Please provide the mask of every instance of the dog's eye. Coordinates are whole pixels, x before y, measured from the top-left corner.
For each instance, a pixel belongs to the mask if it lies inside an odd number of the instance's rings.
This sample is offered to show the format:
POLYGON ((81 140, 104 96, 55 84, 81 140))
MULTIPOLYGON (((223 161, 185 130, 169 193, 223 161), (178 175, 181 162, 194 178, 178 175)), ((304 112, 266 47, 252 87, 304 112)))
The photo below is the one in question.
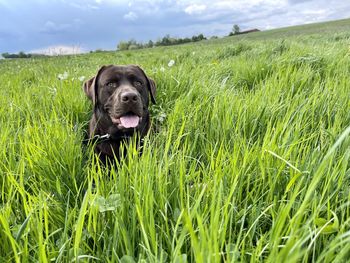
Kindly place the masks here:
POLYGON ((142 86, 142 82, 138 81, 135 81, 134 84, 136 87, 141 87, 142 86))
POLYGON ((109 87, 116 88, 117 87, 117 83, 113 82, 111 82, 106 85, 109 87))

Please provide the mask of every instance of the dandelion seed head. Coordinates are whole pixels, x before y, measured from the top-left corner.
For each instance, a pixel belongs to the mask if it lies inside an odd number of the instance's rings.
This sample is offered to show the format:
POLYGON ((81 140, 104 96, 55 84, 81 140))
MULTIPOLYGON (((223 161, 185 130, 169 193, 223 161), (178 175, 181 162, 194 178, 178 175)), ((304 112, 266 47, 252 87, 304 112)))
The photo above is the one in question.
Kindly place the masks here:
POLYGON ((175 62, 174 60, 170 60, 168 64, 168 67, 170 67, 174 66, 175 62))
POLYGON ((58 79, 60 80, 64 80, 68 78, 68 74, 69 73, 65 72, 62 74, 58 74, 58 79))

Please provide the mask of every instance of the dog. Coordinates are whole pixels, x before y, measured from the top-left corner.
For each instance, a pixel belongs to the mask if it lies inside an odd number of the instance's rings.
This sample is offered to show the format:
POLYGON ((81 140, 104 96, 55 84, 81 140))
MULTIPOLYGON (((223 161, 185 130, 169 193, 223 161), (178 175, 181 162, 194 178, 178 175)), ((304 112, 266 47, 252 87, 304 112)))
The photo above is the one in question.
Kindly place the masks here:
POLYGON ((138 66, 134 65, 108 65, 100 68, 95 76, 88 80, 83 85, 83 89, 88 98, 93 102, 93 112, 92 117, 89 123, 89 140, 94 142, 95 152, 104 164, 109 160, 120 159, 120 147, 123 143, 127 143, 128 139, 136 134, 139 142, 148 132, 150 128, 150 116, 149 109, 150 100, 155 105, 156 85, 154 81, 146 75, 144 71, 138 66))

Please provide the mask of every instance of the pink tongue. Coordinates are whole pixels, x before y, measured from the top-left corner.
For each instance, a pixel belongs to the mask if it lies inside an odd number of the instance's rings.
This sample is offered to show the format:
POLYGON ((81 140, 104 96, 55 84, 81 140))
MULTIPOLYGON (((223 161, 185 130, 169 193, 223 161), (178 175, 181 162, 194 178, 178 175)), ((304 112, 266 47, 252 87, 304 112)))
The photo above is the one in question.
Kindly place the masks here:
POLYGON ((137 126, 139 122, 139 117, 136 115, 126 115, 128 116, 124 116, 120 117, 120 121, 123 127, 124 126, 126 128, 133 128, 137 126))

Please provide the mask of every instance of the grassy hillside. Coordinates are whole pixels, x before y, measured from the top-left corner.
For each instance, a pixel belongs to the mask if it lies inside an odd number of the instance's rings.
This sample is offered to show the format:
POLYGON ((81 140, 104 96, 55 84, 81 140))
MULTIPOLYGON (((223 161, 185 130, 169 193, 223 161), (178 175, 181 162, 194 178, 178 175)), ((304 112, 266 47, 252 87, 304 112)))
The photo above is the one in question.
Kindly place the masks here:
POLYGON ((340 20, 326 22, 322 22, 311 24, 301 25, 284 28, 280 28, 271 30, 264 31, 252 34, 240 35, 237 37, 244 39, 263 39, 280 38, 302 36, 309 35, 318 35, 316 34, 325 35, 330 35, 341 32, 345 32, 350 30, 350 19, 344 19, 340 20))
POLYGON ((156 262, 344 262, 350 257, 350 173, 349 169, 350 145, 349 135, 350 113, 350 19, 327 24, 334 29, 324 31, 313 25, 302 27, 304 34, 288 34, 296 28, 264 32, 183 46, 124 52, 112 52, 50 58, 0 61, 0 262, 11 262, 156 262), (146 140, 143 154, 140 158, 131 143, 128 150, 128 156, 109 172, 98 165, 91 149, 81 145, 92 107, 81 90, 82 79, 93 75, 102 64, 140 64, 157 84, 157 105, 152 107, 153 130, 146 140), (168 62, 173 59, 176 65, 169 67, 168 62))

